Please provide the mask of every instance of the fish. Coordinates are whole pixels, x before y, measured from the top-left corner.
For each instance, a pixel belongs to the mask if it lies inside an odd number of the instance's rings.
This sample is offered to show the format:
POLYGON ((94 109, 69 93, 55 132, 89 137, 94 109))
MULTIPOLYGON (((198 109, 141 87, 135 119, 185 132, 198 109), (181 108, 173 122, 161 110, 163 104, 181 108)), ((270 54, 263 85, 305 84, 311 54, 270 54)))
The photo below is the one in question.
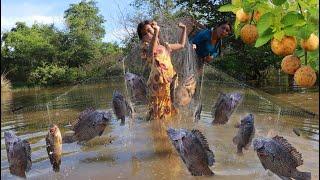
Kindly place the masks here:
POLYGON ((175 90, 174 95, 174 103, 179 106, 187 106, 191 101, 195 93, 196 85, 196 80, 194 74, 191 74, 182 81, 183 82, 179 84, 175 90))
POLYGON ((18 137, 17 137, 13 131, 6 131, 5 133, 4 131, 4 136, 6 148, 7 156, 9 164, 9 169, 11 174, 21 177, 25 178, 26 176, 26 172, 30 171, 30 170, 32 166, 31 154, 31 150, 30 143, 26 140, 22 140, 18 137))
POLYGON ((147 102, 147 87, 145 79, 141 76, 139 76, 135 74, 127 72, 125 74, 125 79, 129 86, 132 93, 132 100, 135 102, 143 102, 143 103, 147 102))
POLYGON ((311 179, 311 172, 302 172, 296 169, 299 166, 303 164, 302 154, 297 151, 286 139, 277 135, 271 138, 260 137, 253 139, 253 146, 262 165, 264 169, 268 169, 282 179, 291 179, 291 178, 299 180, 307 180, 311 179))
POLYGON ((12 113, 16 113, 15 112, 20 110, 24 108, 23 106, 19 106, 17 107, 13 107, 11 110, 12 113))
POLYGON ((132 116, 134 110, 133 109, 129 104, 122 94, 119 92, 114 90, 112 99, 113 107, 113 111, 117 118, 121 120, 120 126, 125 124, 125 116, 128 115, 132 116))
POLYGON ((201 117, 202 107, 202 103, 199 103, 196 107, 194 114, 194 121, 197 122, 199 121, 201 117))
POLYGON ((233 142, 236 146, 237 144, 237 153, 239 154, 243 154, 242 150, 243 148, 248 149, 250 145, 251 147, 252 140, 254 136, 255 132, 254 122, 254 118, 253 114, 248 114, 242 119, 236 136, 233 138, 233 142))
POLYGON ((298 128, 293 128, 293 132, 298 136, 300 136, 300 129, 298 128))
POLYGON ((214 174, 209 167, 213 165, 215 161, 215 157, 213 153, 210 149, 206 139, 204 135, 198 130, 194 129, 190 131, 186 129, 181 128, 181 129, 168 128, 167 131, 168 136, 181 158, 187 167, 192 176, 200 176, 204 175, 209 176, 215 175, 214 174))
POLYGON ((61 161, 62 149, 62 138, 60 130, 57 125, 53 124, 50 128, 48 133, 46 136, 46 147, 49 158, 54 171, 57 172, 61 171, 60 170, 61 161))
POLYGON ((111 120, 112 116, 111 112, 101 111, 96 110, 93 108, 87 108, 87 109, 81 112, 77 120, 74 124, 71 129, 74 133, 74 134, 66 136, 63 137, 63 143, 71 143, 77 141, 79 143, 91 140, 92 139, 97 136, 101 136, 103 133, 107 125, 107 121, 108 122, 111 120))
POLYGON ((212 123, 213 125, 218 124, 226 124, 228 121, 231 115, 238 106, 242 100, 243 96, 243 95, 237 92, 235 92, 226 94, 222 93, 221 92, 215 104, 212 109, 212 115, 213 119, 212 123))

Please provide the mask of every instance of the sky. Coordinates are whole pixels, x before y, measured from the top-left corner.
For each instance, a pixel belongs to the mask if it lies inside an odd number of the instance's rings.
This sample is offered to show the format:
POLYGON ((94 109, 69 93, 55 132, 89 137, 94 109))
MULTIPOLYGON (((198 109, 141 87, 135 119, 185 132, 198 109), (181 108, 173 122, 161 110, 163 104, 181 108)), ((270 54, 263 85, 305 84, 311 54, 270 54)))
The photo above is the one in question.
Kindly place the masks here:
MULTIPOLYGON (((68 9, 70 4, 78 3, 82 0, 1 0, 1 31, 9 30, 14 26, 17 21, 21 21, 26 22, 27 25, 30 26, 35 22, 46 24, 54 23, 55 26, 60 29, 64 29, 65 28, 63 16, 65 10, 68 9)), ((106 21, 104 25, 106 32, 103 42, 116 42, 120 43, 123 38, 128 34, 124 27, 120 24, 122 14, 129 15, 134 13, 134 9, 129 5, 132 0, 96 0, 100 13, 106 21)), ((129 29, 132 31, 134 29, 129 29)))

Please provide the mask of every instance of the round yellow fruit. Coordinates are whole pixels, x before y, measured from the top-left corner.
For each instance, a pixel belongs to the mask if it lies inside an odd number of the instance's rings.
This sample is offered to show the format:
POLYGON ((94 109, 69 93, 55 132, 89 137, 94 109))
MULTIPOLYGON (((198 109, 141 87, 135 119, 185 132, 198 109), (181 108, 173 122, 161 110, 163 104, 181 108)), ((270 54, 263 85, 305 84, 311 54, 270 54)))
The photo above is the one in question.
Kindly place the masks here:
POLYGON ((282 69, 285 73, 293 75, 296 71, 296 70, 300 68, 301 64, 301 62, 299 58, 299 57, 292 55, 287 55, 289 56, 284 57, 281 63, 281 67, 282 69))
POLYGON ((246 13, 245 13, 243 9, 241 9, 237 11, 236 14, 236 18, 241 22, 245 22, 249 20, 250 19, 250 15, 249 15, 246 13))
POLYGON ((304 87, 310 87, 314 85, 316 81, 316 74, 314 70, 309 66, 302 66, 295 72, 294 77, 294 79, 297 85, 304 87))
POLYGON ((295 51, 297 44, 296 38, 291 36, 284 36, 281 41, 277 40, 278 39, 273 38, 271 42, 271 48, 274 54, 281 56, 285 56, 288 55, 293 54, 294 50, 295 51))
POLYGON ((244 26, 243 26, 240 32, 240 36, 244 43, 249 44, 254 44, 258 37, 258 31, 255 25, 247 24, 244 26))
POLYGON ((300 42, 301 47, 305 50, 308 51, 312 51, 316 50, 319 46, 319 40, 318 36, 313 33, 312 33, 308 39, 307 40, 303 39, 300 42))

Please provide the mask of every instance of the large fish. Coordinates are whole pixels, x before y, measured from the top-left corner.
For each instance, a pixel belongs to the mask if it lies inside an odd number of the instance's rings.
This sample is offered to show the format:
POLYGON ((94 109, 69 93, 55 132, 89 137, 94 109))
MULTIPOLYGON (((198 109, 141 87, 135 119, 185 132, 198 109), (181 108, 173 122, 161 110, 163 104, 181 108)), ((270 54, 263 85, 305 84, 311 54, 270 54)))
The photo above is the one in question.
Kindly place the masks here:
POLYGON ((127 72, 126 71, 125 78, 125 79, 128 83, 133 96, 133 98, 132 100, 136 102, 147 102, 147 97, 146 99, 147 93, 147 87, 144 78, 135 74, 127 72))
POLYGON ((239 93, 235 92, 226 94, 222 93, 221 92, 212 110, 212 116, 214 120, 213 119, 212 124, 223 124, 227 123, 231 115, 240 103, 242 100, 243 95, 239 93))
POLYGON ((268 169, 277 175, 282 179, 287 180, 291 179, 291 178, 299 180, 307 180, 311 179, 311 172, 301 172, 295 168, 303 164, 302 155, 284 138, 280 136, 275 136, 272 138, 268 138, 260 137, 253 140, 253 145, 256 152, 264 169, 268 169))
POLYGON ((75 123, 72 128, 74 132, 74 134, 70 136, 64 136, 63 138, 63 142, 66 143, 71 143, 76 141, 81 142, 88 141, 92 139, 97 136, 101 136, 105 129, 107 125, 107 122, 111 120, 112 115, 111 112, 99 111, 96 110, 92 108, 89 108, 80 113, 80 114, 77 121, 75 123))
POLYGON ((249 114, 242 119, 241 118, 241 123, 237 134, 233 139, 233 143, 237 145, 237 152, 238 154, 242 154, 242 148, 248 149, 251 144, 253 138, 255 133, 254 120, 254 116, 251 114, 249 114))
POLYGON ((174 97, 174 103, 180 106, 184 106, 188 105, 191 101, 194 95, 196 87, 196 82, 195 78, 193 74, 191 74, 191 75, 184 79, 178 86, 175 90, 174 97))
POLYGON ((61 133, 57 125, 52 125, 46 137, 46 147, 50 162, 53 167, 53 169, 55 172, 59 172, 60 170, 61 161, 62 149, 62 138, 61 133))
POLYGON ((32 166, 31 155, 31 148, 29 142, 25 140, 22 140, 13 133, 15 132, 10 131, 6 131, 5 133, 4 131, 4 136, 7 154, 7 156, 9 164, 10 173, 14 175, 22 177, 26 177, 26 173, 24 172, 28 172, 31 168, 32 166))
POLYGON ((167 133, 172 143, 179 154, 181 158, 186 165, 190 173, 194 176, 199 176, 203 175, 210 176, 214 174, 208 166, 212 166, 215 161, 213 152, 210 150, 206 139, 203 135, 199 130, 195 130, 189 131, 186 129, 181 129, 177 130, 172 128, 167 129, 167 133))
POLYGON ((124 125, 125 121, 125 116, 128 115, 132 116, 133 110, 133 109, 129 104, 121 93, 117 91, 114 91, 113 94, 112 101, 113 105, 113 109, 114 113, 118 119, 121 119, 121 125, 124 125))

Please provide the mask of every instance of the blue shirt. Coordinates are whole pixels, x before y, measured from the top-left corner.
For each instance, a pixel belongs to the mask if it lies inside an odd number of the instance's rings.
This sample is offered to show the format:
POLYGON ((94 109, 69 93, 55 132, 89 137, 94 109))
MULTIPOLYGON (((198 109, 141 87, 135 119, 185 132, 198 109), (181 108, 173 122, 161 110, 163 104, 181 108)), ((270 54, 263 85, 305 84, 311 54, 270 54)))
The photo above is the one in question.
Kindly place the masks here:
POLYGON ((204 29, 206 30, 202 30, 195 35, 195 36, 190 39, 190 41, 192 44, 196 44, 196 53, 198 57, 202 58, 207 56, 211 56, 214 58, 218 56, 220 54, 221 40, 220 40, 214 45, 213 46, 211 42, 212 30, 208 29, 204 29))

